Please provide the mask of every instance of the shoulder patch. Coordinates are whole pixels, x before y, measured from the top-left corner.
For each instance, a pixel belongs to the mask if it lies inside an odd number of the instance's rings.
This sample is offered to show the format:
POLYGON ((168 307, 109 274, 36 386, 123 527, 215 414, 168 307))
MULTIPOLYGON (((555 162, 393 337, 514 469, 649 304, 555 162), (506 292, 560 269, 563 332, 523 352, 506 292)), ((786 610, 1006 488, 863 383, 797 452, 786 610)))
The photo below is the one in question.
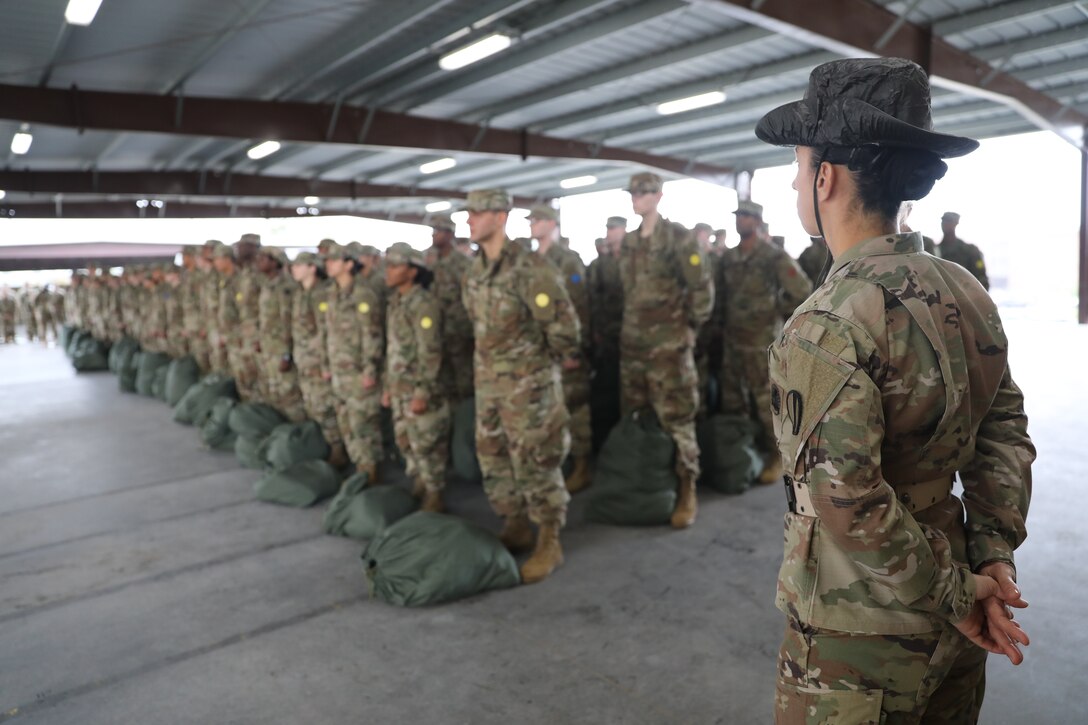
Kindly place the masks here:
POLYGON ((975 265, 979 270, 983 269, 985 265, 984 264, 983 260, 980 259, 976 261, 975 265))
POLYGON ((539 308, 544 308, 548 307, 551 303, 551 297, 546 293, 542 292, 535 295, 534 301, 535 305, 539 308))
POLYGON ((320 302, 318 306, 319 311, 322 312, 327 312, 328 308, 328 303, 326 302, 320 302))
POLYGON ((433 318, 425 314, 420 321, 420 327, 425 330, 431 330, 434 324, 433 318))
POLYGON ((243 294, 240 292, 236 292, 235 297, 236 302, 241 302, 243 299, 243 294))
POLYGON ((578 284, 582 282, 582 275, 578 273, 575 273, 570 276, 571 283, 578 284))
POLYGON ((359 303, 357 307, 358 311, 363 314, 369 313, 370 309, 370 304, 364 301, 359 303))

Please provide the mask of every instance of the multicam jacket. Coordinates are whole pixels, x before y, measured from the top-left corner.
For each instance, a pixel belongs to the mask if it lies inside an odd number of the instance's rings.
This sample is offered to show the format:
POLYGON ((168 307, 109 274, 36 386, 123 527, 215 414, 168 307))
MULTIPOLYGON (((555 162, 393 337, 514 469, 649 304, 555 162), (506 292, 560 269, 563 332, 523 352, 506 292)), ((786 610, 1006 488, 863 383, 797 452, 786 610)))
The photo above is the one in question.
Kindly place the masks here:
POLYGON ((329 371, 326 330, 329 304, 328 300, 330 288, 319 280, 308 290, 299 285, 292 294, 291 333, 293 346, 292 354, 295 365, 301 375, 310 377, 317 376, 329 371))
POLYGON ((282 357, 292 354, 292 335, 293 315, 292 294, 300 285, 282 273, 274 278, 266 280, 260 287, 258 303, 259 337, 262 356, 269 357, 282 357))
POLYGON ((621 334, 621 347, 626 354, 646 355, 656 349, 690 347, 693 343, 693 334, 711 315, 714 298, 714 285, 706 255, 692 233, 681 225, 660 217, 651 236, 645 239, 641 235, 641 226, 624 237, 620 257, 620 271, 623 284, 624 306, 621 334))
POLYGON ((559 272, 564 282, 566 290, 570 298, 579 319, 582 338, 582 345, 584 349, 588 349, 590 329, 590 295, 586 268, 579 255, 575 252, 562 246, 560 242, 556 241, 548 249, 546 253, 541 256, 553 265, 559 272))
POLYGON ((438 377, 442 359, 442 311, 436 298, 428 291, 415 284, 405 295, 395 291, 389 297, 387 311, 387 338, 385 387, 392 395, 417 397, 428 401, 436 401, 442 395, 438 377))
POLYGON ((340 395, 348 391, 361 391, 361 381, 363 377, 380 378, 384 348, 383 329, 384 321, 381 317, 381 304, 371 287, 365 284, 358 278, 353 278, 351 286, 343 289, 334 284, 329 293, 327 316, 327 339, 329 363, 334 385, 340 395))
POLYGON ((965 242, 957 238, 942 241, 938 248, 941 258, 957 264, 966 269, 975 277, 984 288, 988 290, 990 285, 982 253, 976 245, 965 242))
POLYGON ((966 616, 974 600, 974 583, 968 573, 991 561, 1013 562, 1013 550, 1023 541, 1035 451, 1028 436, 1022 396, 1007 368, 1007 340, 994 303, 969 274, 958 266, 922 253, 921 235, 914 232, 870 239, 839 256, 827 281, 793 315, 770 352, 771 398, 775 431, 787 474, 809 488, 816 517, 785 514, 785 554, 779 577, 777 607, 806 624, 846 632, 882 634, 927 633, 966 616), (901 499, 903 486, 958 474, 963 485, 962 503, 955 495, 912 514, 901 499))
POLYGON ((775 340, 784 322, 812 291, 812 283, 797 263, 784 251, 768 243, 760 241, 749 252, 743 252, 739 246, 725 251, 721 258, 718 302, 725 328, 725 337, 728 342, 741 346, 765 348, 775 340))

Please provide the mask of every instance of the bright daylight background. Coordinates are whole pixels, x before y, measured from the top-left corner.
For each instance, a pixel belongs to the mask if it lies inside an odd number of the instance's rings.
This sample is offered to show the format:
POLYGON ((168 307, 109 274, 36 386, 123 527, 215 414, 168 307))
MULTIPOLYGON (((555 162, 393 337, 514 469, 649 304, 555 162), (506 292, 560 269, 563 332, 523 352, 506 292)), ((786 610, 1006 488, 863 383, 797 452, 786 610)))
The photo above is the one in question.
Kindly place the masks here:
MULTIPOLYGON (((958 236, 979 246, 987 259, 994 297, 1004 308, 1026 308, 1015 312, 1040 319, 1071 319, 1075 316, 1077 273, 1077 238, 1079 225, 1080 155, 1072 146, 1050 133, 1042 132, 985 141, 976 153, 949 162, 949 172, 928 197, 916 204, 910 219, 913 228, 940 241, 940 215, 948 209, 962 214, 958 236)), ((401 240, 423 250, 430 244, 430 230, 416 225, 346 217, 312 217, 292 219, 246 219, 0 220, 0 245, 93 241, 189 244, 215 238, 230 242, 246 232, 261 233, 264 243, 311 250, 319 239, 329 237, 345 242, 356 240, 382 247, 401 240)), ((689 226, 701 221, 729 231, 728 245, 737 243, 731 212, 736 208, 736 192, 693 179, 667 182, 661 210, 666 217, 689 226)), ((604 221, 613 214, 628 217, 630 230, 639 223, 631 213, 629 195, 618 189, 562 198, 560 204, 563 232, 587 263, 595 256, 594 239, 604 235, 604 221)), ((788 251, 795 256, 809 243, 796 218, 792 165, 757 171, 752 182, 752 198, 763 205, 772 234, 785 236, 788 251)), ((0 273, 0 285, 40 284, 64 281, 67 275, 57 271, 0 273)), ((513 211, 508 229, 510 237, 529 236, 524 209, 513 211)), ((454 214, 459 236, 468 236, 464 212, 454 214)))

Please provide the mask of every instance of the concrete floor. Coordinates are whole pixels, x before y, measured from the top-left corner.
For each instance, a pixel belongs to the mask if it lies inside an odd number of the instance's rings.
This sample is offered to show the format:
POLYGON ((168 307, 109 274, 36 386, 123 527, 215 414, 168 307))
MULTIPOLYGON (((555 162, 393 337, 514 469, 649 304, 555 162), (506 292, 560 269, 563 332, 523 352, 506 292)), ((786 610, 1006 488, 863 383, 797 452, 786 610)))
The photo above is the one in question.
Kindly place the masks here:
MULTIPOLYGON (((768 723, 776 652, 784 621, 772 604, 781 544, 782 488, 760 488, 737 498, 705 495, 698 525, 689 531, 615 529, 584 523, 578 499, 564 540, 568 564, 543 584, 488 595, 436 608, 408 611, 368 601, 357 543, 320 534, 321 509, 293 510, 255 502, 250 489, 258 474, 238 468, 232 455, 201 450, 194 430, 174 424, 161 402, 118 393, 115 379, 107 373, 75 375, 59 350, 26 345, 0 347, 0 723, 341 723, 768 723)), ((1032 607, 1020 618, 1034 640, 1020 669, 991 658, 984 723, 1088 723, 1088 703, 1083 695, 1088 633, 1078 602, 1085 591, 1088 547, 1078 495, 1088 468, 1084 439, 1088 389, 1079 370, 1088 356, 1088 329, 1057 323, 1010 323, 1014 370, 1027 396, 1039 457, 1029 539, 1018 556, 1023 590, 1032 607)), ((478 489, 460 485, 449 495, 453 511, 493 527, 496 523, 478 489)))

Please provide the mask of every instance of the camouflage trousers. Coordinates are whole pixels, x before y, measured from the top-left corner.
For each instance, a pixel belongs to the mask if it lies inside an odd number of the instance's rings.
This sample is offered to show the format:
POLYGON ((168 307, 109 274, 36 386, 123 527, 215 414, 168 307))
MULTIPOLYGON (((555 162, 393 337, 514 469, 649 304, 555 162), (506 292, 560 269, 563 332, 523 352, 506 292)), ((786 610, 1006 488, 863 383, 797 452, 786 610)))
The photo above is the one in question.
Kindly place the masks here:
POLYGON ((410 409, 412 394, 390 396, 396 443, 406 462, 406 472, 409 477, 423 485, 427 491, 439 491, 444 490, 447 464, 449 458, 451 417, 450 408, 446 400, 431 401, 433 407, 421 414, 413 414, 410 409))
POLYGON ((13 316, 5 315, 0 318, 0 339, 4 342, 14 342, 15 336, 15 320, 13 316))
POLYGON ((760 424, 761 429, 756 439, 758 449, 764 454, 778 450, 775 443, 770 394, 769 370, 766 347, 727 344, 724 351, 720 384, 720 404, 722 414, 745 415, 760 424))
POLYGON ((349 458, 358 470, 375 466, 382 460, 383 452, 381 421, 381 387, 366 391, 362 386, 359 373, 349 373, 341 376, 334 374, 332 388, 335 395, 335 408, 338 427, 349 458))
POLYGON ((827 722, 848 725, 969 725, 977 723, 984 693, 986 652, 969 642, 950 624, 940 631, 918 634, 886 635, 859 635, 809 627, 790 617, 779 655, 774 711, 776 725, 822 725, 827 722))
POLYGON ((38 337, 38 328, 36 318, 31 314, 27 314, 25 321, 25 328, 28 341, 35 341, 38 337))
POLYGON ((680 480, 695 482, 700 475, 699 452, 694 423, 698 405, 697 398, 698 379, 691 348, 683 347, 678 349, 659 349, 640 355, 622 354, 620 364, 621 388, 621 417, 645 407, 652 407, 660 421, 663 430, 671 436, 677 446, 675 468, 680 480))
POLYGON ((194 358, 202 375, 205 375, 212 371, 210 349, 207 338, 203 337, 194 331, 188 338, 188 345, 190 353, 194 358))
POLYGON ((462 400, 474 396, 474 339, 470 336, 451 336, 444 339, 441 366, 439 377, 447 400, 462 400))
POLYGON ((228 350, 224 338, 217 332, 213 332, 209 334, 210 352, 210 367, 213 372, 229 376, 231 375, 231 369, 228 350))
POLYGON ((593 436, 591 424, 590 393, 590 373, 587 362, 583 360, 581 367, 572 371, 562 370, 561 377, 566 407, 570 415, 569 427, 571 440, 570 454, 577 457, 591 455, 593 446, 593 436))
POLYGON ((229 367, 236 384, 240 399, 244 402, 257 402, 261 400, 259 385, 259 365, 257 355, 253 349, 244 343, 233 343, 229 343, 227 348, 229 367))
POLYGON ((39 331, 40 337, 43 342, 48 340, 50 331, 54 339, 58 339, 56 324, 52 315, 36 312, 37 322, 37 327, 39 331))
POLYGON ((511 374, 476 382, 476 437, 477 455, 483 476, 483 486, 494 511, 502 517, 528 516, 534 523, 565 525, 569 497, 560 468, 570 449, 569 421, 558 370, 549 369, 519 376, 511 374))
POLYGON ((297 371, 293 366, 285 373, 280 371, 281 355, 269 356, 263 355, 261 383, 264 401, 276 409, 290 421, 296 423, 305 421, 307 416, 298 379, 297 371))
POLYGON ((298 381, 302 397, 304 408, 309 419, 314 421, 319 425, 326 440, 331 445, 335 445, 343 442, 336 414, 336 400, 331 388, 331 382, 324 380, 319 369, 298 370, 298 381))

